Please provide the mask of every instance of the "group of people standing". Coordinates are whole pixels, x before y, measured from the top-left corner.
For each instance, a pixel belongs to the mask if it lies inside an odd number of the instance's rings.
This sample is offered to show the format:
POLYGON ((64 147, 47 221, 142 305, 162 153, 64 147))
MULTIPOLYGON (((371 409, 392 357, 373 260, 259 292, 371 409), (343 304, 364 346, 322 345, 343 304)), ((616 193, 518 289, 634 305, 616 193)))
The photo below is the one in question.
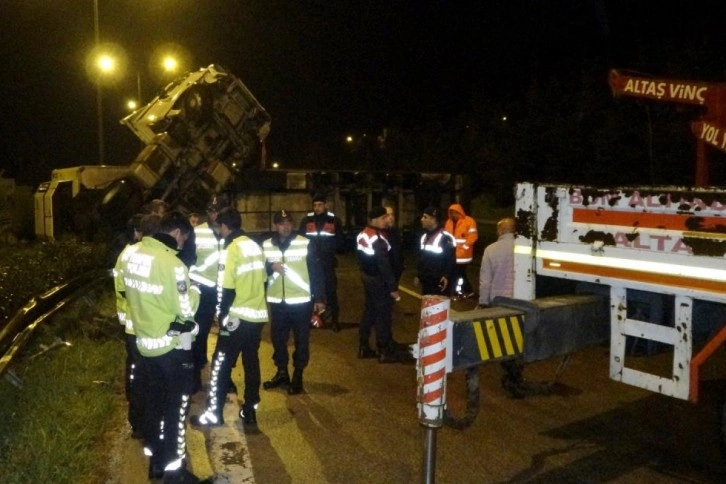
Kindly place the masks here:
POLYGON ((208 206, 206 221, 193 227, 188 217, 159 201, 151 202, 142 213, 132 218, 133 237, 117 258, 114 275, 118 315, 127 332, 127 395, 132 436, 143 440, 145 453, 149 458, 149 478, 164 478, 165 482, 197 482, 185 465, 185 423, 191 396, 202 389, 201 370, 208 364, 207 351, 208 334, 216 318, 220 327, 212 359, 206 406, 203 413, 189 418, 193 425, 214 426, 223 424, 223 408, 227 392, 234 388, 231 378, 232 367, 241 354, 244 373, 244 399, 239 414, 245 425, 256 425, 261 382, 258 352, 264 323, 270 320, 276 374, 263 385, 267 389, 285 385, 290 395, 303 392, 303 371, 309 361, 309 336, 311 312, 328 315, 333 328, 339 329, 336 284, 327 284, 326 271, 334 273, 336 250, 344 244, 339 219, 325 210, 325 201, 314 201, 314 210, 301 221, 301 235, 292 233, 292 216, 284 209, 273 215, 275 233, 260 245, 245 235, 241 227, 241 214, 222 199, 215 198, 208 206), (289 359, 287 342, 291 333, 295 342, 292 379, 288 372, 289 359))
MULTIPOLYGON (((192 394, 202 390, 202 370, 208 362, 208 336, 215 319, 220 327, 211 363, 205 411, 190 418, 192 425, 206 427, 223 425, 226 394, 236 389, 230 377, 237 358, 241 355, 244 378, 244 393, 239 415, 245 425, 256 425, 261 386, 266 389, 284 387, 291 396, 303 392, 303 372, 308 364, 311 315, 324 318, 333 331, 341 330, 337 289, 337 254, 344 250, 345 240, 340 219, 328 210, 325 196, 314 195, 311 212, 303 217, 295 234, 291 214, 283 209, 273 214, 273 234, 259 245, 242 231, 242 215, 225 200, 215 197, 206 208, 206 221, 193 226, 188 217, 157 200, 133 219, 134 237, 117 258, 114 275, 119 318, 127 332, 127 393, 133 437, 143 439, 146 456, 150 456, 149 477, 172 482, 197 482, 185 468, 185 422, 192 394), (264 323, 269 322, 276 373, 263 384, 260 373, 259 350, 264 323), (295 349, 290 357, 287 343, 292 334, 295 349)), ((356 251, 365 293, 365 305, 359 328, 358 358, 377 358, 380 363, 398 362, 408 358, 406 347, 394 340, 392 330, 392 307, 401 297, 397 288, 404 268, 400 237, 396 230, 392 206, 371 208, 366 226, 356 237, 356 251), (371 348, 370 340, 374 330, 376 351, 371 348)), ((439 208, 427 207, 421 216, 422 234, 416 282, 425 294, 472 296, 466 275, 466 265, 471 262, 477 237, 476 222, 466 215, 459 204, 450 206, 449 219, 444 226, 439 208)))

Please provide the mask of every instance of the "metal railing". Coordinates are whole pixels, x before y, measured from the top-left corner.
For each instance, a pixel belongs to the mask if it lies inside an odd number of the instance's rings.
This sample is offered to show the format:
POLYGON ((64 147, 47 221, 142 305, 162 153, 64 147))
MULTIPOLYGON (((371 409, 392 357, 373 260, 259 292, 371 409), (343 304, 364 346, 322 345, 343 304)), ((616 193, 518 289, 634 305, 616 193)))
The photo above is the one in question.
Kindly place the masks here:
POLYGON ((35 329, 44 321, 55 313, 69 302, 83 295, 96 286, 108 280, 110 274, 110 270, 99 270, 88 272, 66 282, 60 284, 42 293, 31 298, 23 307, 19 309, 9 318, 0 331, 0 376, 5 372, 12 359, 27 342, 35 329))

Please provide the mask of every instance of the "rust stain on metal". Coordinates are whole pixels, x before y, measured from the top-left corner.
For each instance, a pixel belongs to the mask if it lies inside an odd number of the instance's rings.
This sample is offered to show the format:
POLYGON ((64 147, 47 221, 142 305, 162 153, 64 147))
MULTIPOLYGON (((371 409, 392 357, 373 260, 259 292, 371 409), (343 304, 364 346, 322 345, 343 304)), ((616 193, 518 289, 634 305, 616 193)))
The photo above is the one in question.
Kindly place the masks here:
POLYGON ((584 235, 579 237, 580 241, 584 243, 591 243, 599 241, 605 245, 614 246, 616 245, 615 239, 613 234, 600 231, 593 231, 591 230, 584 235))
POLYGON ((726 241, 706 239, 694 237, 682 237, 682 242, 692 250, 693 255, 716 257, 723 257, 726 253, 726 241))
POLYGON ((516 228, 517 234, 523 237, 528 239, 532 239, 532 229, 534 226, 534 213, 531 211, 519 210, 516 215, 516 228))

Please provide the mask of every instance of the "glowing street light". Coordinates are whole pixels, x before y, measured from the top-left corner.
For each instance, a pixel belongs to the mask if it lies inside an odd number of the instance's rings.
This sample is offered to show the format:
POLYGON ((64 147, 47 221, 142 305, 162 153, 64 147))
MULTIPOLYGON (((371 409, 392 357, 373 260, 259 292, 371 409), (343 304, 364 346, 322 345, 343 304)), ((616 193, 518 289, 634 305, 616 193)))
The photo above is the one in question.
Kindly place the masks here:
POLYGON ((109 73, 114 71, 116 66, 116 60, 108 54, 101 54, 98 59, 97 64, 99 70, 103 73, 109 73))
POLYGON ((178 68, 178 62, 176 58, 171 56, 165 56, 162 61, 162 66, 165 72, 173 73, 176 72, 178 68))

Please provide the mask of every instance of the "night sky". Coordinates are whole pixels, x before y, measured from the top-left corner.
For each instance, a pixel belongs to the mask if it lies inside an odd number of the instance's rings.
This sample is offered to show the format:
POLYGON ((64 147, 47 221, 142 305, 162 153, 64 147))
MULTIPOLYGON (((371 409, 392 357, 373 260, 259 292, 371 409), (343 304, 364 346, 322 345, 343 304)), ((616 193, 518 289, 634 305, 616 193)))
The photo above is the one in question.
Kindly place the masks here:
MULTIPOLYGON (((126 114, 124 101, 136 93, 136 73, 140 71, 145 101, 165 82, 149 62, 155 48, 173 43, 186 52, 188 70, 219 63, 242 80, 272 116, 272 132, 267 143, 269 155, 284 166, 299 166, 305 155, 317 148, 334 149, 347 133, 378 133, 389 124, 411 127, 432 119, 445 123, 470 108, 472 96, 481 91, 493 98, 517 98, 539 77, 578 75, 584 62, 597 61, 603 66, 635 69, 656 74, 682 72, 680 77, 720 82, 726 75, 723 62, 667 57, 680 44, 724 45, 722 2, 690 2, 571 0, 390 1, 220 0, 99 0, 101 40, 123 46, 129 59, 126 76, 103 88, 107 164, 129 164, 139 151, 139 141, 117 121, 126 114)), ((32 184, 49 178, 49 169, 98 162, 96 88, 83 66, 94 41, 92 0, 0 0, 0 100, 4 120, 0 126, 0 171, 32 184)), ((605 75, 597 89, 608 90, 605 75)))

